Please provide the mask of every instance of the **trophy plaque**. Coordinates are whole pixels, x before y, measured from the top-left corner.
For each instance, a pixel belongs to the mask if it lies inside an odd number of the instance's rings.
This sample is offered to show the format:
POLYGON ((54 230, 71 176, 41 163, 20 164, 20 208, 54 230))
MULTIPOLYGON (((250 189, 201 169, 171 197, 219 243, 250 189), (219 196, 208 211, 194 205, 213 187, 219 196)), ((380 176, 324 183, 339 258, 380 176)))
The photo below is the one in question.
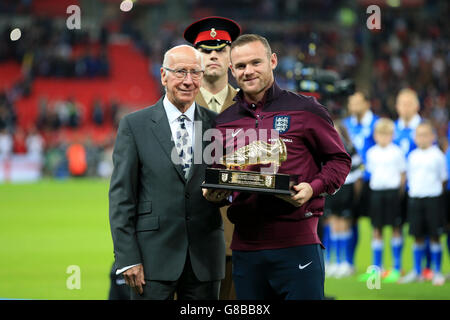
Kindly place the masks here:
POLYGON ((267 193, 277 195, 292 195, 291 188, 293 184, 290 175, 276 173, 282 162, 287 159, 287 151, 285 143, 281 139, 277 139, 274 143, 271 144, 258 140, 238 149, 230 155, 222 156, 218 163, 226 167, 222 169, 218 168, 206 168, 205 181, 201 187, 206 188, 225 189, 246 192, 267 193), (271 164, 272 171, 263 172, 249 171, 244 170, 249 166, 256 165, 266 165, 271 164))

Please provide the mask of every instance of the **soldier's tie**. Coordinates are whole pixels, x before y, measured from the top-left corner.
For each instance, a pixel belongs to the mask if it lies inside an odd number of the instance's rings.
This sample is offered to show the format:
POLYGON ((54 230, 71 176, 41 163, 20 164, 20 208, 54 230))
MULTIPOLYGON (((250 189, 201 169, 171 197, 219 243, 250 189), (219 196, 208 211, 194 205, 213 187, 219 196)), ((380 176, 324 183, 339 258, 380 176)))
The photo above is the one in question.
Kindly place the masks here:
POLYGON ((209 105, 211 110, 216 111, 214 112, 220 113, 219 106, 219 104, 217 100, 213 97, 212 97, 210 101, 210 104, 209 105))

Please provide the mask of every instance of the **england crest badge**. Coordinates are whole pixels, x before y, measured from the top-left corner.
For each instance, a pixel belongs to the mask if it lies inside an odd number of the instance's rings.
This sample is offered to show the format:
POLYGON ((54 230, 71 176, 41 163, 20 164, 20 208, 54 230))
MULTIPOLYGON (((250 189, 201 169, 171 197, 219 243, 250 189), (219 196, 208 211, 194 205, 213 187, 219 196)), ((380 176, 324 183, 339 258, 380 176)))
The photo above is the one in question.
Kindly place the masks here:
POLYGON ((288 131, 290 126, 290 116, 275 116, 274 119, 273 124, 273 128, 279 132, 281 134, 282 134, 288 131))

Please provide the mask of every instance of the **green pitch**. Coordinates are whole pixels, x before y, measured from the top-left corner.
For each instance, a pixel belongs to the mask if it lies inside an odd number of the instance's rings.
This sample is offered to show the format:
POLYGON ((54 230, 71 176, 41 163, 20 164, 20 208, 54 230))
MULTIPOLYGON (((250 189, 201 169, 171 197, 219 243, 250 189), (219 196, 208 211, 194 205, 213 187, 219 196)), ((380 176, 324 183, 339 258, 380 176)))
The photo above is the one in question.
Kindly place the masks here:
POLYGON ((113 261, 113 251, 108 222, 108 181, 85 179, 64 181, 47 180, 34 184, 12 185, 0 185, 0 248, 0 273, 2 277, 0 284, 0 298, 41 299, 106 299, 109 287, 109 271, 113 261), (72 275, 67 273, 68 266, 79 266, 81 289, 67 289, 67 280, 72 275))
MULTIPOLYGON (((400 284, 379 282, 379 289, 375 288, 369 290, 367 282, 357 282, 358 275, 366 272, 367 268, 372 264, 371 237, 372 232, 369 219, 365 217, 359 219, 359 241, 355 256, 355 262, 357 270, 354 276, 340 279, 330 278, 326 278, 325 283, 325 294, 336 299, 367 300, 373 300, 377 299, 388 300, 426 300, 430 299, 437 300, 443 299, 447 300, 450 299, 450 279, 447 277, 446 283, 441 287, 433 286, 429 280, 422 283, 400 284)), ((408 229, 405 225, 403 232, 405 237, 402 258, 402 262, 403 270, 407 273, 413 269, 412 250, 413 238, 408 235, 408 229)), ((386 227, 383 231, 384 244, 383 259, 383 264, 386 269, 391 269, 392 265, 390 242, 392 231, 390 227, 386 227)), ((441 242, 443 250, 442 255, 442 270, 444 275, 449 275, 450 271, 450 265, 449 256, 446 243, 446 237, 442 235, 441 242)), ((369 282, 373 285, 375 281, 369 282)))
MULTIPOLYGON (((108 220, 108 180, 72 179, 64 181, 45 180, 35 184, 0 184, 0 298, 15 299, 107 299, 109 286, 109 273, 113 258, 113 252, 108 220), (71 288, 76 274, 70 266, 78 267, 80 288, 71 288)), ((428 282, 405 285, 387 284, 381 283, 380 289, 369 290, 365 283, 358 283, 355 276, 343 279, 326 279, 326 295, 341 299, 450 299, 450 280, 443 287, 434 287, 428 282)), ((370 239, 371 230, 367 219, 360 219, 360 239, 356 256, 358 274, 364 272, 371 262, 370 239)), ((409 271, 412 265, 411 256, 412 238, 407 238, 403 256, 405 269, 409 271)), ((443 270, 445 275, 450 272, 450 266, 447 249, 443 239, 443 270)), ((387 266, 390 266, 390 251, 384 254, 387 266)), ((387 229, 386 236, 391 232, 387 229)))

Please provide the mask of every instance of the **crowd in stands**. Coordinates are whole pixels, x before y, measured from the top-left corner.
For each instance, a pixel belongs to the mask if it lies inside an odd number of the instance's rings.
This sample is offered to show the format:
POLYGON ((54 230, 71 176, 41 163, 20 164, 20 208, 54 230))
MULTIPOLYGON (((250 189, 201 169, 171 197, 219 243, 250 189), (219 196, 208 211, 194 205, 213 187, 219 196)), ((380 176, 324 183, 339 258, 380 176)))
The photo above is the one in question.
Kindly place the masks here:
POLYGON ((73 129, 80 128, 83 123, 84 118, 88 124, 93 124, 96 126, 111 125, 109 126, 117 127, 119 121, 118 117, 121 107, 117 100, 112 100, 108 103, 103 103, 101 98, 96 98, 92 103, 92 107, 87 109, 91 110, 91 113, 85 116, 82 114, 84 109, 80 106, 75 97, 68 97, 67 99, 48 102, 46 97, 41 97, 39 103, 39 112, 36 123, 37 129, 41 131, 56 131, 62 128, 71 128, 73 129))
POLYGON ((106 47, 108 39, 108 33, 105 28, 101 28, 99 32, 99 37, 98 46, 93 46, 89 33, 80 29, 69 30, 65 26, 59 26, 54 20, 41 17, 32 20, 31 24, 23 28, 20 41, 10 41, 10 35, 12 27, 8 26, 3 29, 1 33, 3 42, 9 45, 0 47, 0 62, 12 59, 22 63, 25 75, 31 77, 41 76, 45 77, 78 78, 108 77, 109 72, 109 63, 106 51, 106 47))
POLYGON ((77 177, 98 177, 109 178, 112 172, 112 153, 114 141, 111 140, 99 145, 94 144, 89 138, 82 141, 69 142, 64 140, 50 145, 46 148, 44 163, 43 167, 44 175, 62 179, 66 178, 70 176, 77 177))
POLYGON ((12 100, 10 91, 4 91, 0 92, 0 131, 5 130, 11 132, 14 130, 16 122, 16 114, 12 100))
POLYGON ((47 101, 46 97, 41 97, 39 103, 39 113, 35 125, 28 130, 15 125, 14 117, 8 111, 4 100, 0 107, 0 134, 0 160, 13 155, 26 155, 35 159, 43 159, 43 174, 62 178, 70 175, 93 176, 99 176, 108 177, 112 168, 108 155, 111 155, 114 139, 114 135, 100 143, 94 143, 90 137, 75 134, 82 126, 89 125, 100 128, 107 127, 117 128, 119 120, 127 110, 121 103, 115 100, 105 103, 99 98, 93 101, 92 112, 84 117, 82 113, 83 108, 78 103, 75 97, 69 97, 65 100, 47 101), (86 159, 86 169, 82 170, 70 171, 69 151, 72 145, 81 145, 84 150, 86 159), (69 130, 75 138, 69 139, 61 130, 69 130))
POLYGON ((440 137, 446 136, 449 114, 449 102, 448 90, 450 82, 449 68, 450 64, 450 53, 449 36, 450 24, 446 16, 439 13, 443 8, 437 5, 432 7, 425 7, 420 16, 412 10, 395 14, 383 14, 383 25, 392 32, 382 32, 371 35, 370 52, 373 56, 373 70, 371 78, 372 107, 375 113, 388 116, 396 119, 394 104, 396 93, 403 88, 410 87, 418 92, 421 108, 420 112, 422 116, 432 121, 440 137))
MULTIPOLYGON (((357 80, 369 89, 372 110, 376 114, 396 118, 394 103, 395 97, 401 88, 410 87, 418 91, 421 108, 421 115, 432 120, 437 129, 439 140, 447 137, 449 114, 449 101, 447 92, 449 76, 448 67, 450 59, 448 44, 449 21, 441 13, 441 3, 429 0, 420 16, 413 9, 391 10, 383 7, 383 28, 390 32, 371 32, 365 29, 365 7, 352 7, 357 18, 353 23, 344 24, 338 19, 342 3, 328 0, 316 1, 230 1, 226 2, 198 0, 183 4, 193 17, 216 14, 231 17, 240 23, 243 33, 258 33, 267 37, 279 59, 275 77, 281 86, 294 91, 301 91, 298 82, 302 66, 311 66, 317 69, 334 70, 342 79, 356 79, 361 64, 368 61, 372 64, 368 72, 357 80), (369 49, 364 48, 364 39, 368 39, 369 49), (238 6, 243 10, 234 10, 238 6)), ((14 134, 16 117, 13 103, 29 91, 34 77, 42 76, 61 77, 85 77, 108 76, 109 64, 105 49, 111 36, 106 28, 99 23, 98 32, 98 47, 88 46, 91 42, 90 35, 82 30, 69 30, 54 23, 51 18, 34 18, 32 25, 25 30, 21 41, 9 41, 10 26, 2 31, 3 42, 9 44, 0 48, 0 62, 15 59, 25 66, 24 80, 11 89, 0 94, 0 128, 6 128, 10 134, 14 134)), ((185 43, 182 36, 184 29, 192 20, 184 17, 185 24, 178 21, 163 21, 158 28, 159 32, 146 34, 133 19, 124 19, 117 31, 133 39, 137 47, 150 57, 149 71, 157 80, 164 50, 174 45, 185 43)), ((95 103, 93 115, 82 115, 82 108, 77 107, 76 97, 67 97, 65 101, 39 102, 39 115, 36 125, 39 132, 44 129, 79 128, 81 119, 88 119, 97 125, 116 117, 117 104, 101 105, 101 99, 95 103)), ((346 98, 337 97, 323 102, 337 118, 346 115, 346 98)))
MULTIPOLYGON (((330 1, 264 1, 255 6, 255 1, 231 1, 227 3, 197 0, 187 5, 193 16, 204 14, 217 14, 220 6, 220 15, 229 15, 239 22, 244 33, 260 33, 268 38, 279 59, 275 77, 281 86, 294 91, 301 91, 298 80, 303 77, 302 68, 309 66, 319 69, 333 70, 343 79, 354 79, 364 56, 370 56, 372 65, 371 72, 361 80, 368 83, 372 109, 378 115, 395 118, 394 97, 401 88, 410 87, 418 92, 421 105, 421 115, 434 121, 439 138, 446 137, 449 118, 447 89, 449 84, 448 21, 439 13, 441 9, 438 3, 433 2, 428 6, 421 17, 414 15, 414 9, 408 10, 383 12, 383 28, 394 32, 369 33, 369 52, 364 52, 363 43, 365 20, 346 25, 339 24, 338 15, 341 3, 330 1), (235 11, 237 5, 253 9, 235 11)), ((9 40, 10 26, 2 31, 3 42, 9 44, 0 48, 0 62, 14 59, 24 66, 25 78, 11 89, 0 94, 0 129, 5 128, 13 135, 16 121, 14 102, 29 91, 34 77, 40 76, 61 77, 85 77, 108 76, 109 64, 105 49, 110 35, 106 26, 98 26, 98 46, 91 46, 90 34, 82 30, 70 30, 57 24, 51 19, 41 17, 33 20, 32 24, 24 30, 21 41, 13 42, 9 40)), ((67 97, 66 101, 51 101, 51 107, 44 97, 39 103, 39 115, 36 125, 37 130, 57 130, 65 127, 78 128, 82 118, 87 118, 97 125, 115 118, 118 110, 118 102, 102 106, 100 98, 95 104, 92 115, 82 115, 82 108, 77 107, 76 97, 67 97)), ((152 68, 150 72, 157 80, 163 52, 173 45, 184 43, 182 36, 185 24, 165 21, 157 34, 145 35, 131 19, 124 19, 118 31, 131 37, 139 48, 149 55, 152 68)), ((346 115, 346 99, 327 99, 326 105, 337 118, 346 115)), ((359 16, 364 8, 359 8, 354 10, 359 16)))
MULTIPOLYGON (((92 102, 92 108, 83 108, 74 96, 47 102, 47 97, 40 97, 38 104, 38 116, 32 128, 21 128, 17 122, 16 102, 20 99, 28 97, 33 87, 33 80, 37 77, 44 77, 72 79, 103 78, 108 77, 110 70, 109 60, 106 51, 109 34, 104 26, 99 27, 97 39, 92 39, 90 34, 82 29, 70 30, 56 20, 45 16, 37 16, 30 19, 30 24, 21 28, 21 41, 11 41, 10 36, 12 26, 4 25, 0 33, 2 41, 5 45, 0 46, 0 63, 17 62, 21 65, 22 77, 9 87, 0 88, 0 127, 1 137, 0 159, 14 155, 22 155, 35 154, 39 149, 44 160, 43 173, 53 176, 68 176, 66 151, 72 142, 61 134, 61 130, 68 129, 73 131, 88 125, 117 127, 119 118, 124 111, 122 103, 115 99, 103 104, 103 96, 92 102), (85 110, 92 110, 88 114, 84 114, 85 110)), ((114 141, 108 141, 101 145, 95 145, 83 136, 82 139, 90 158, 103 158, 90 156, 99 152, 111 145, 114 141)), ((0 7, 2 13, 29 14, 30 7, 11 3, 0 7)), ((96 163, 89 160, 89 169, 84 173, 95 176, 100 174, 90 168, 96 163)))

